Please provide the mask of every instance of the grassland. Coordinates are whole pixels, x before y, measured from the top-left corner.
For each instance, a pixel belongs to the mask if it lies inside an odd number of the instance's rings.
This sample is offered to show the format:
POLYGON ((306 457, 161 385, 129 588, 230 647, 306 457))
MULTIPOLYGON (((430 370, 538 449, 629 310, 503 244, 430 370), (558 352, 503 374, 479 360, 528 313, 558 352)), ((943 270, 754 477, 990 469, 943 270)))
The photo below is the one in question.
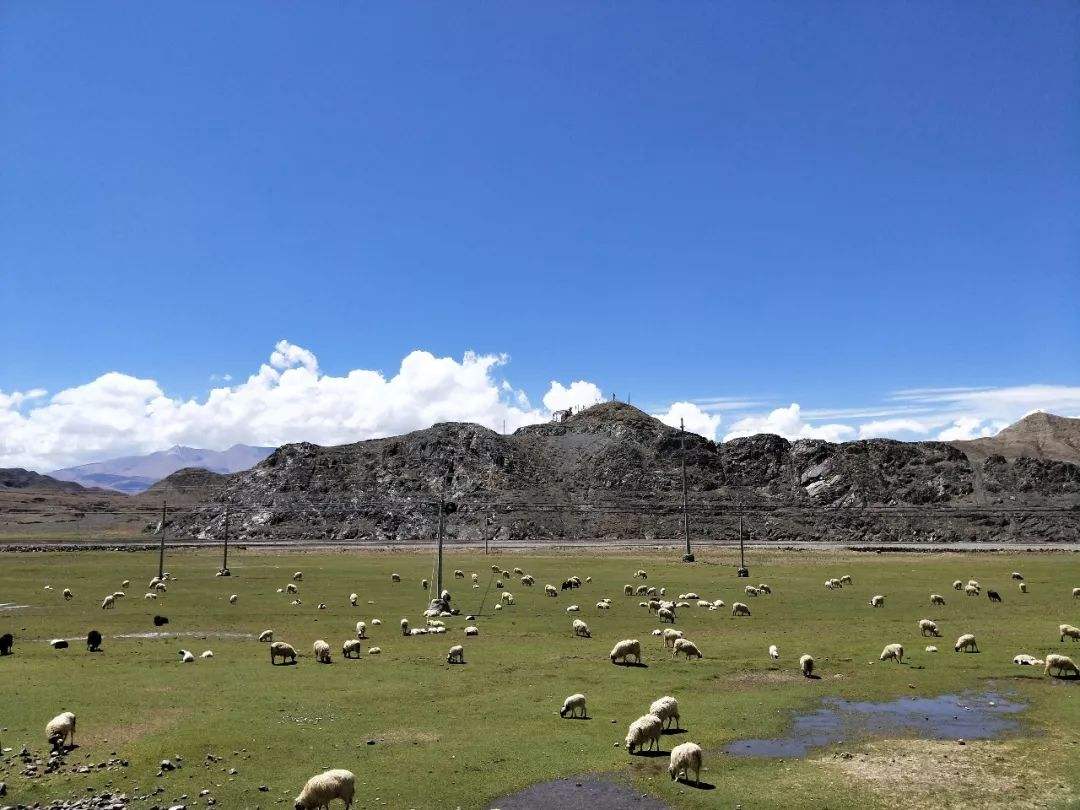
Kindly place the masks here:
POLYGON ((445 635, 403 639, 397 625, 402 616, 418 623, 428 595, 418 584, 433 569, 429 554, 236 554, 231 578, 214 578, 218 557, 202 552, 174 553, 166 566, 177 579, 155 603, 141 598, 158 565, 154 553, 11 553, 0 558, 0 601, 29 607, 0 611, 0 631, 16 634, 14 655, 0 659, 0 722, 6 802, 26 804, 96 790, 143 794, 162 784, 161 805, 208 788, 225 808, 288 806, 306 777, 326 767, 346 767, 357 773, 362 807, 424 808, 479 807, 538 781, 589 772, 613 774, 674 807, 895 807, 898 789, 906 806, 1069 806, 1080 794, 1080 682, 1044 678, 1040 670, 1013 666, 1014 654, 1080 650, 1058 641, 1058 623, 1080 624, 1080 602, 1069 595, 1080 582, 1080 559, 1070 554, 857 554, 825 551, 818 553, 755 553, 751 581, 770 583, 773 595, 747 599, 728 559, 704 558, 691 566, 653 555, 595 556, 447 555, 448 570, 478 571, 483 588, 448 578, 461 611, 445 635), (988 683, 1028 704, 1020 736, 972 744, 851 741, 801 760, 736 759, 719 753, 733 739, 781 735, 798 710, 813 708, 825 696, 875 700, 985 688, 988 683), (619 746, 627 725, 663 693, 679 697, 686 734, 665 737, 663 750, 688 739, 705 747, 708 791, 669 782, 665 757, 631 757, 619 746), (651 632, 657 621, 621 591, 639 566, 670 595, 695 590, 704 598, 751 602, 750 619, 696 608, 680 610, 678 626, 702 648, 704 661, 672 660, 651 632), (78 745, 62 772, 27 780, 13 755, 24 745, 41 752, 46 721, 64 708, 78 713, 78 745), (488 587, 492 562, 534 574, 536 587, 507 582, 518 604, 495 613, 488 587), (350 661, 340 658, 340 645, 362 618, 383 654, 350 661), (268 627, 302 653, 298 666, 270 667, 267 648, 252 637, 268 627), (612 667, 606 656, 615 640, 641 638, 647 667, 612 667), (1004 594, 1003 605, 954 592, 950 582, 973 577, 1004 594), (82 638, 93 627, 105 635, 104 652, 89 655, 80 640, 63 652, 48 647, 50 637, 82 638), (566 694, 587 693, 591 720, 560 720, 557 710, 566 694), (940 622, 939 654, 927 654, 915 623, 924 616, 940 622), (547 599, 543 587, 573 574, 593 579, 579 590, 547 599), (154 613, 166 615, 177 638, 115 638, 150 631, 154 613), (565 607, 578 603, 594 638, 573 638, 565 607), (883 644, 903 642, 911 662, 901 666, 876 661, 883 644), (977 634, 982 654, 954 655, 951 644, 962 631, 977 634), (115 757, 129 760, 129 768, 73 773, 73 766, 115 757), (816 658, 822 679, 808 681, 797 674, 797 658, 806 651, 816 658), (301 607, 275 591, 302 569, 301 607), (317 665, 309 652, 318 637, 336 650, 333 665, 317 665), (115 610, 102 611, 99 602, 128 578, 133 583, 115 610), (853 576, 854 586, 828 593, 822 582, 841 573, 853 576), (182 647, 215 657, 184 666, 176 653, 182 647), (463 642, 467 665, 447 666, 446 651, 463 642), (463 637, 466 613, 478 613, 479 638, 463 637), (156 777, 162 758, 182 759, 181 769, 156 777), (1008 574, 1023 570, 1031 592, 1021 595, 1008 574), (784 658, 775 663, 765 654, 768 644, 778 644, 784 658), (945 607, 928 606, 931 591, 946 595, 945 607), (888 596, 884 609, 868 607, 874 593, 888 596), (610 612, 594 609, 602 595, 614 599, 610 612), (360 594, 359 607, 348 606, 349 592, 360 594))

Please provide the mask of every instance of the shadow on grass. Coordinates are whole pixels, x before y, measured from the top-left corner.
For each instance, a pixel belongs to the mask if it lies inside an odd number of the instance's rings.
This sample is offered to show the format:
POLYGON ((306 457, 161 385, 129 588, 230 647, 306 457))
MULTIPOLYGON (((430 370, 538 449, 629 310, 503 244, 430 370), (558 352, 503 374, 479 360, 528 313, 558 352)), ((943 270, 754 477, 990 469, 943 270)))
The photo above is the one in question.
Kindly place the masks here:
POLYGON ((633 668, 648 668, 648 666, 642 662, 615 662, 616 667, 617 666, 633 668))
POLYGON ((714 790, 717 787, 711 783, 700 781, 691 781, 685 778, 680 778, 676 783, 704 791, 714 790))

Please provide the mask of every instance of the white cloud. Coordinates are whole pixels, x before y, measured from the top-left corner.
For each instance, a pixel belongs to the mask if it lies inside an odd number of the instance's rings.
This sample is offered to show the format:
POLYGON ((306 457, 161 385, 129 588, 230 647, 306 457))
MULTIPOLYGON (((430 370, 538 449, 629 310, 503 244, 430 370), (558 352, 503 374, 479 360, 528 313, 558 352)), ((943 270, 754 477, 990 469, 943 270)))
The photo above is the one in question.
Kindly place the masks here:
POLYGON ((680 401, 671 404, 666 413, 654 413, 653 416, 668 425, 676 428, 680 426, 680 419, 685 423, 685 429, 703 436, 711 440, 715 440, 717 430, 722 420, 720 415, 711 415, 692 402, 680 401))
POLYGON ((800 405, 793 402, 790 406, 774 409, 766 415, 748 416, 736 421, 724 438, 725 441, 735 438, 749 436, 760 433, 773 433, 792 440, 799 439, 823 439, 836 442, 853 438, 855 431, 852 426, 841 424, 832 424, 812 425, 802 418, 800 405))
POLYGON ((890 437, 906 433, 924 436, 930 432, 931 427, 921 421, 911 418, 893 418, 877 420, 861 424, 858 428, 859 438, 864 439, 869 438, 890 437))
POLYGON ((317 357, 307 349, 280 340, 267 363, 239 384, 213 388, 203 400, 169 398, 158 382, 111 371, 90 382, 60 391, 46 400, 42 391, 0 393, 0 467, 21 466, 44 471, 114 456, 149 452, 178 444, 221 449, 238 442, 273 446, 296 441, 335 444, 406 432, 444 421, 473 421, 494 429, 511 431, 523 425, 547 420, 554 405, 591 404, 601 396, 599 387, 580 380, 566 386, 554 381, 544 398, 545 408, 532 408, 525 393, 496 377, 496 370, 508 361, 507 356, 467 353, 460 360, 415 350, 403 359, 395 375, 388 377, 375 370, 356 369, 337 377, 320 372, 317 357))
POLYGON ((992 421, 976 417, 962 417, 955 420, 951 426, 939 432, 936 438, 942 441, 967 440, 995 435, 1002 429, 1008 426, 1009 422, 992 421))

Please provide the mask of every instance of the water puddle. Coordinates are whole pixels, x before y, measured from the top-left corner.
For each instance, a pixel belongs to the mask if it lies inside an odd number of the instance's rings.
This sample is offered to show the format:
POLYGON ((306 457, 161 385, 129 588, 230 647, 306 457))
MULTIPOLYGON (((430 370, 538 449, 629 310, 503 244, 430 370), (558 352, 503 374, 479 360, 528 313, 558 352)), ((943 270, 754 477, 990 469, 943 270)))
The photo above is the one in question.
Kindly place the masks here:
POLYGON ((774 758, 804 758, 811 748, 870 737, 910 736, 938 740, 962 738, 966 740, 993 739, 1018 729, 1020 724, 1012 716, 1025 709, 1027 705, 1011 701, 994 692, 941 695, 936 698, 903 698, 887 702, 862 702, 828 698, 822 701, 823 707, 814 712, 795 716, 790 736, 771 739, 743 739, 729 744, 725 750, 730 755, 774 758))
POLYGON ((633 790, 631 786, 595 777, 579 777, 548 781, 536 784, 519 792, 495 801, 490 806, 492 810, 532 810, 543 807, 557 807, 561 810, 619 810, 632 807, 636 810, 668 810, 667 805, 633 790))
POLYGON ((23 609, 30 607, 29 605, 21 605, 13 603, 0 603, 0 611, 12 611, 16 610, 23 609))
POLYGON ((184 637, 205 638, 240 639, 251 639, 255 638, 254 634, 241 632, 229 631, 146 631, 134 633, 119 634, 112 637, 118 639, 159 639, 184 637))

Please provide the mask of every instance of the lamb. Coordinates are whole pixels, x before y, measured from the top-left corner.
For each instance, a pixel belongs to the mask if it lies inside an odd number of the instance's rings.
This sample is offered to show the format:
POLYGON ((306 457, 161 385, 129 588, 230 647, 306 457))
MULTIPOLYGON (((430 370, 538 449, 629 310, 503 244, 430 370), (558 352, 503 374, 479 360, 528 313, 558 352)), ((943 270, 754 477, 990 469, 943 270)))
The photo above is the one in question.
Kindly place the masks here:
POLYGON ((628 753, 633 754, 636 749, 646 750, 654 747, 659 751, 659 742, 662 732, 663 723, 661 719, 651 714, 647 714, 630 724, 625 740, 628 753))
POLYGON ((555 586, 550 584, 545 584, 545 593, 547 596, 557 598, 559 593, 555 586))
POLYGON ((1059 676, 1063 675, 1067 672, 1071 672, 1076 677, 1080 678, 1080 669, 1074 661, 1068 656, 1057 654, 1050 654, 1046 656, 1044 667, 1044 675, 1050 675, 1052 669, 1057 669, 1059 676))
POLYGON ((92 630, 87 634, 86 643, 88 652, 96 652, 100 650, 102 639, 101 633, 96 630, 92 630))
POLYGON ((479 636, 479 631, 476 626, 467 626, 464 630, 466 636, 479 636))
POLYGON ((587 719, 586 698, 584 694, 577 693, 569 696, 565 699, 559 713, 564 719, 568 713, 571 718, 576 718, 578 710, 580 710, 582 719, 587 719))
POLYGON ((700 780, 700 771, 702 764, 702 749, 694 742, 685 742, 674 747, 670 754, 669 775, 673 781, 678 781, 681 776, 688 782, 690 770, 694 771, 694 784, 698 784, 700 780))
POLYGON ((236 604, 238 600, 238 595, 236 594, 232 594, 229 598, 229 600, 228 600, 230 604, 236 604))
POLYGON ((182 649, 177 652, 181 658, 181 663, 191 663, 196 661, 195 656, 191 652, 187 650, 182 649))
POLYGON ((291 578, 295 581, 302 581, 303 577, 302 571, 295 571, 291 578))
POLYGON ((732 604, 732 616, 751 616, 751 613, 749 608, 745 603, 737 602, 732 604))
POLYGON ((957 652, 965 651, 970 652, 979 652, 975 635, 968 633, 960 636, 954 646, 954 651, 957 652))
POLYGON ((463 645, 454 645, 449 650, 447 658, 447 662, 452 664, 453 663, 464 664, 463 651, 463 645))
POLYGON ((1080 641, 1080 629, 1074 626, 1067 624, 1059 625, 1060 641, 1064 642, 1066 637, 1070 638, 1073 642, 1080 641))
POLYGON ((401 582, 401 577, 399 573, 392 573, 391 576, 392 582, 397 583, 401 582))
POLYGON ((658 619, 661 623, 666 622, 674 624, 676 620, 676 614, 672 609, 666 608, 659 608, 657 611, 657 615, 658 619))
POLYGON ((355 777, 352 772, 342 769, 332 769, 310 778, 294 801, 294 810, 320 810, 320 808, 328 808, 331 802, 339 799, 344 802, 344 807, 348 810, 352 805, 355 789, 355 777))
POLYGON ((768 653, 771 659, 775 660, 779 660, 780 656, 778 648, 776 645, 770 645, 768 649, 768 653))
POLYGON ((930 605, 945 605, 945 600, 943 596, 939 594, 933 593, 930 596, 930 605))
POLYGON ((0 636, 0 656, 10 655, 13 645, 13 635, 10 633, 6 633, 0 636))
POLYGON ((62 593, 63 597, 65 601, 69 601, 73 599, 73 592, 69 589, 65 588, 62 593))
POLYGON ((1021 581, 1018 585, 1019 589, 1021 593, 1028 593, 1028 588, 1026 582, 1021 581))
POLYGON ((688 661, 692 656, 700 659, 703 657, 699 650, 693 642, 687 639, 683 638, 675 641, 673 645, 673 657, 676 657, 679 652, 684 653, 688 661))
POLYGON ((936 623, 929 619, 920 619, 918 623, 921 636, 927 636, 940 637, 941 635, 936 623))
POLYGON ((363 640, 367 638, 366 633, 366 624, 362 621, 358 621, 356 624, 356 633, 357 639, 363 640))
POLYGON ((665 728, 670 727, 678 729, 680 722, 680 718, 678 701, 673 696, 663 696, 653 702, 650 706, 649 713, 661 719, 665 728))
POLYGON ((351 593, 349 597, 349 601, 351 606, 356 607, 358 603, 358 595, 355 593, 351 593))
POLYGON ((903 663, 904 648, 900 643, 893 643, 885 646, 879 657, 879 661, 893 660, 899 663, 903 663))
POLYGON ((258 641, 260 642, 264 642, 268 643, 273 641, 273 631, 268 629, 263 631, 259 634, 258 641))
POLYGON ((808 678, 812 676, 814 668, 815 662, 812 656, 806 654, 800 657, 799 662, 800 669, 804 677, 808 678))
POLYGON ((45 727, 45 737, 54 750, 63 750, 65 742, 74 747, 74 734, 76 726, 76 715, 69 711, 65 711, 53 718, 45 727))
POLYGON ((295 649, 286 642, 278 641, 270 643, 270 654, 271 664, 274 665, 276 657, 281 657, 283 664, 286 658, 290 659, 295 665, 297 656, 295 649))
POLYGON ((1044 661, 1028 654, 1019 654, 1013 658, 1013 663, 1017 665, 1026 666, 1044 665, 1044 661))
POLYGON ((626 639, 617 643, 610 653, 609 657, 613 664, 621 660, 625 664, 630 656, 634 657, 637 663, 641 663, 641 645, 639 640, 635 639, 626 639))
POLYGON ((591 638, 591 633, 586 623, 579 619, 574 619, 572 623, 572 632, 574 636, 587 638, 591 638))
POLYGON ((672 647, 676 640, 683 638, 684 632, 670 628, 667 628, 662 631, 665 646, 672 647))
POLYGON ((110 609, 115 607, 115 597, 110 594, 104 598, 101 604, 101 609, 110 609))
POLYGON ((881 607, 884 605, 885 597, 882 595, 874 595, 871 599, 869 604, 873 607, 881 607))
POLYGON ((355 639, 348 639, 343 642, 342 647, 342 654, 343 658, 354 658, 359 659, 361 655, 362 646, 359 640, 355 639))

